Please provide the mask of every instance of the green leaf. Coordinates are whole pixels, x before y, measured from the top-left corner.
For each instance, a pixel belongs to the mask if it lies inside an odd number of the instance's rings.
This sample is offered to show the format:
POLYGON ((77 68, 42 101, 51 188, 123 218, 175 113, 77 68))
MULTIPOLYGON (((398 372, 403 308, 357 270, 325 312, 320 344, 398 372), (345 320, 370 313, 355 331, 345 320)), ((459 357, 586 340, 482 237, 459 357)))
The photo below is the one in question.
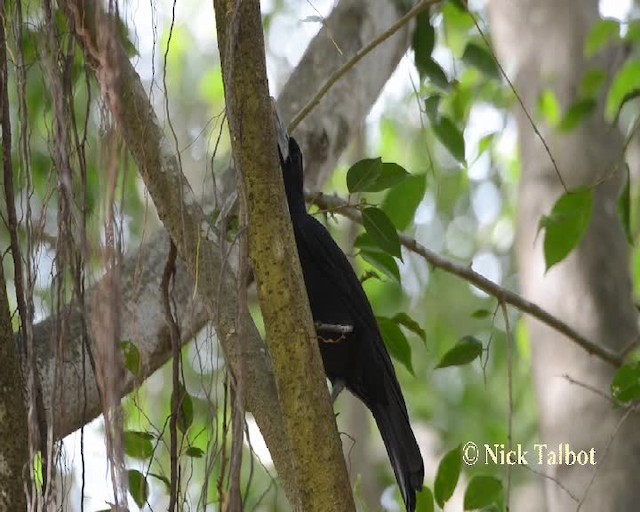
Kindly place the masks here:
POLYGON ((491 315, 490 311, 486 309, 479 309, 474 311, 471 315, 472 318, 479 319, 483 319, 491 315))
POLYGON ((364 252, 370 253, 383 254, 387 254, 371 237, 367 232, 363 232, 357 236, 354 242, 354 246, 364 252))
POLYGON ((617 203, 618 212, 624 229, 627 240, 630 244, 633 244, 633 238, 631 228, 631 199, 630 176, 629 166, 625 163, 625 167, 626 171, 625 176, 625 185, 622 192, 619 197, 617 203))
POLYGON ((626 101, 635 97, 640 89, 640 60, 628 60, 620 71, 616 75, 609 91, 606 102, 605 117, 607 121, 611 122, 615 120, 626 101))
POLYGON ((558 129, 563 132, 568 132, 573 130, 587 119, 594 111, 596 107, 596 101, 590 97, 585 99, 580 99, 572 104, 564 115, 558 126, 558 129))
MULTIPOLYGON (((180 383, 178 390, 179 403, 178 418, 178 427, 182 433, 186 433, 189 428, 192 424, 194 415, 193 408, 193 402, 191 397, 182 383, 180 383)), ((171 398, 170 404, 173 404, 173 392, 171 398)))
POLYGON ((404 334, 398 325, 391 319, 384 317, 377 317, 376 319, 382 335, 384 342, 392 357, 399 362, 404 365, 409 372, 414 375, 411 358, 411 348, 404 334))
POLYGON ((626 364, 618 370, 613 380, 611 389, 612 395, 615 399, 623 403, 632 402, 636 402, 640 400, 640 362, 636 362, 631 364, 626 364))
POLYGON ((149 473, 149 476, 153 477, 160 481, 165 485, 167 492, 170 492, 171 487, 171 483, 169 479, 165 476, 155 473, 149 473))
POLYGON ((491 133, 481 138, 478 144, 478 157, 488 150, 492 145, 496 135, 496 133, 491 133))
POLYGON ((451 1, 447 1, 442 4, 441 10, 443 18, 443 31, 446 35, 446 44, 449 48, 455 57, 460 57, 469 39, 470 33, 474 28, 474 22, 472 18, 464 8, 461 8, 451 1))
POLYGON ((579 96, 587 98, 592 98, 596 99, 600 90, 607 80, 607 74, 603 69, 597 68, 590 68, 585 74, 582 79, 580 87, 579 96))
POLYGON ((127 472, 128 476, 129 492, 134 501, 139 508, 143 508, 147 501, 149 496, 149 485, 144 475, 137 470, 128 470, 127 472))
POLYGON ((452 366, 458 366, 468 364, 480 356, 483 350, 482 343, 472 336, 465 336, 460 339, 454 347, 445 353, 436 367, 436 369, 452 366))
POLYGON ((428 59, 430 60, 423 64, 423 68, 424 76, 429 79, 432 84, 444 90, 449 90, 451 85, 449 81, 445 72, 438 62, 433 59, 428 59))
POLYGON ((422 339, 423 342, 426 342, 426 332, 420 327, 419 323, 412 318, 407 314, 403 312, 397 314, 391 319, 398 324, 404 327, 415 334, 422 339))
POLYGON ((627 42, 637 43, 640 42, 640 20, 632 20, 628 25, 627 30, 623 39, 627 42))
POLYGON ((187 456, 193 458, 201 458, 205 455, 203 450, 199 448, 194 446, 191 446, 186 449, 185 454, 187 456))
POLYGON ((593 204, 593 189, 581 188, 575 191, 563 194, 556 202, 549 216, 542 217, 539 224, 539 229, 545 228, 544 243, 544 251, 547 271, 554 265, 564 259, 580 242, 586 233, 590 222, 593 204))
POLYGON ((465 48, 462 58, 463 62, 468 65, 476 68, 479 70, 489 78, 500 78, 500 71, 492 54, 487 48, 473 42, 469 42, 465 48))
POLYGON ((395 227, 391 221, 381 209, 373 207, 369 207, 362 210, 362 216, 364 228, 374 242, 381 248, 391 255, 402 259, 400 245, 400 241, 395 227))
POLYGON ((386 276, 399 284, 402 283, 398 266, 394 258, 383 252, 371 252, 364 250, 362 250, 359 255, 367 262, 382 272, 386 276))
POLYGON ((440 141, 447 149, 456 160, 463 164, 465 163, 465 144, 463 134, 451 120, 447 116, 442 116, 438 122, 433 125, 434 132, 440 141))
POLYGON ((417 493, 416 498, 416 512, 434 512, 434 500, 432 492, 430 488, 425 485, 422 490, 417 493))
POLYGON ((382 163, 381 171, 376 181, 366 188, 366 192, 377 192, 391 188, 401 183, 409 177, 411 176, 403 167, 395 163, 382 163))
POLYGON ((462 460, 462 446, 460 445, 447 453, 440 462, 436 475, 434 485, 435 500, 442 509, 445 502, 449 500, 453 494, 457 484, 461 470, 462 460))
POLYGON ((401 231, 407 229, 413 221, 418 207, 424 198, 424 194, 427 189, 427 177, 423 174, 413 174, 405 180, 388 191, 382 203, 382 209, 392 221, 394 225, 401 231))
POLYGON ((132 342, 128 341, 122 341, 120 345, 121 351, 123 356, 125 368, 129 370, 134 376, 139 377, 141 376, 142 369, 140 352, 136 346, 132 342))
POLYGON ((414 31, 412 45, 414 52, 415 64, 417 69, 421 76, 425 75, 425 68, 431 60, 431 56, 435 43, 435 32, 430 19, 430 13, 427 9, 416 17, 416 26, 414 31))
POLYGON ((150 458, 153 454, 153 446, 152 442, 153 436, 145 432, 131 431, 124 431, 124 440, 125 452, 128 456, 139 459, 145 459, 150 458))
POLYGON ((585 57, 590 58, 592 57, 606 46, 613 40, 618 40, 620 33, 620 24, 617 20, 611 19, 604 19, 597 22, 591 29, 585 44, 585 57))
POLYGON ((356 163, 348 170, 346 179, 349 192, 354 193, 364 191, 376 181, 381 172, 382 166, 382 161, 380 157, 373 159, 363 159, 356 163))
POLYGON ((499 503, 502 497, 503 491, 503 485, 501 481, 493 476, 483 475, 476 475, 470 481, 465 492, 464 499, 464 510, 472 510, 484 508, 490 505, 499 503))
POLYGON ((561 114, 561 109, 557 97, 553 91, 549 90, 545 90, 540 96, 538 103, 538 111, 551 127, 557 126, 560 120, 561 114))
POLYGON ((436 124, 439 120, 439 115, 438 108, 442 97, 438 94, 434 94, 424 100, 425 112, 431 124, 436 124))

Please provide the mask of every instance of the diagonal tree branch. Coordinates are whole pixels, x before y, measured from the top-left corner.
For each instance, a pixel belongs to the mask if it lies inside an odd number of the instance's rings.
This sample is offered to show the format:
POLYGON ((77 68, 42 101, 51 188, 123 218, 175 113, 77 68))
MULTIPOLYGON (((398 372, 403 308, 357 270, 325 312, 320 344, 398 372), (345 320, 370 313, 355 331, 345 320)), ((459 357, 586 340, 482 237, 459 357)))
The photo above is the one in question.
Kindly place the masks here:
MULTIPOLYGON (((403 233, 398 233, 401 244, 409 250, 421 256, 433 266, 459 277, 474 285, 486 293, 497 298, 499 302, 507 303, 539 320, 561 333, 589 353, 616 367, 622 366, 624 359, 624 354, 620 355, 588 339, 564 322, 537 305, 525 299, 516 293, 497 284, 466 266, 441 256, 425 247, 413 238, 403 233)), ((323 209, 335 211, 356 222, 362 224, 362 216, 359 210, 340 197, 321 193, 305 193, 307 200, 317 205, 323 209)))

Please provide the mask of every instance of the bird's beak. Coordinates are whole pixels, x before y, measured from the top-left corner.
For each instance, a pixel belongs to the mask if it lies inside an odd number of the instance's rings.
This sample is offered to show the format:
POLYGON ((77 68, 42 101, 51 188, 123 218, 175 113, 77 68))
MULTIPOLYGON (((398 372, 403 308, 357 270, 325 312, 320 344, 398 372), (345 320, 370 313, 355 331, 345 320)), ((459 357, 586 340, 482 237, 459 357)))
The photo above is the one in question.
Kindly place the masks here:
POLYGON ((287 161, 289 157, 289 137, 286 126, 282 120, 280 116, 277 108, 277 104, 275 98, 271 97, 271 101, 273 113, 274 121, 276 129, 276 133, 280 154, 283 160, 287 161))

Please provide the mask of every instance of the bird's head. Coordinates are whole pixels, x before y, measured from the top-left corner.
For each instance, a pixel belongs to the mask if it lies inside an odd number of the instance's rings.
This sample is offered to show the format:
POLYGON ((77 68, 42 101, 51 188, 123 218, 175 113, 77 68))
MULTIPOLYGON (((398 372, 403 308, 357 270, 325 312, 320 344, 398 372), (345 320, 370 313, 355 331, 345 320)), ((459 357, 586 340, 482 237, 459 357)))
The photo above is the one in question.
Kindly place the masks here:
POLYGON ((303 158, 301 150, 296 140, 288 135, 287 130, 279 115, 275 104, 275 100, 272 99, 278 144, 280 163, 283 174, 283 178, 289 209, 291 213, 306 212, 303 189, 303 158))

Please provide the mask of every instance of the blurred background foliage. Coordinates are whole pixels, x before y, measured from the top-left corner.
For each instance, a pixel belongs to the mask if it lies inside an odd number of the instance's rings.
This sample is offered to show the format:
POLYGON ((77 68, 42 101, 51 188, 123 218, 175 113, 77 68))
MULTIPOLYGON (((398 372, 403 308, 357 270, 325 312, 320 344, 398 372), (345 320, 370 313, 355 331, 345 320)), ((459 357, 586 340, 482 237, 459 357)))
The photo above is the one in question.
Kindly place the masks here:
MULTIPOLYGON (((397 163, 413 176, 388 190, 353 196, 381 208, 398 228, 432 250, 472 268, 509 289, 519 289, 513 261, 515 198, 520 173, 514 124, 510 111, 516 102, 478 28, 489 38, 484 2, 471 2, 472 17, 451 0, 418 17, 412 46, 371 111, 359 140, 352 142, 324 190, 347 197, 347 170, 363 157, 397 163)), ((511 415, 514 441, 529 446, 536 440, 537 412, 530 367, 530 341, 516 311, 509 309, 513 340, 513 409, 509 409, 505 321, 496 301, 466 282, 428 265, 423 259, 403 249, 398 275, 367 257, 366 243, 353 245, 363 231, 337 215, 321 215, 365 279, 365 288, 378 316, 390 318, 403 311, 427 334, 425 340, 406 328, 390 328, 391 343, 408 343, 412 374, 401 364, 395 364, 414 427, 425 457, 426 484, 433 489, 436 468, 443 454, 464 442, 506 444, 511 415), (466 365, 435 369, 440 360, 462 337, 471 335, 483 344, 482 356, 466 365)), ((173 4, 161 1, 121 3, 122 37, 171 140, 180 151, 183 169, 198 195, 210 196, 215 176, 231 164, 230 145, 224 119, 224 99, 211 5, 189 0, 173 4)), ((45 77, 47 40, 42 28, 42 13, 38 1, 24 4, 22 34, 11 24, 12 61, 25 60, 26 83, 20 84, 14 66, 9 66, 12 124, 17 131, 25 124, 19 113, 17 87, 26 87, 29 161, 33 183, 26 180, 24 155, 18 150, 13 156, 21 199, 31 190, 31 207, 40 228, 34 263, 38 273, 36 321, 52 312, 51 281, 56 244, 57 191, 51 155, 52 103, 45 77)), ((184 384, 188 394, 181 457, 184 497, 191 505, 216 509, 220 499, 223 451, 230 421, 224 363, 212 332, 206 330, 183 349, 184 384), (205 468, 209 474, 206 496, 201 496, 205 468)), ((79 137, 85 138, 87 234, 96 280, 100 277, 100 250, 105 210, 105 187, 102 112, 99 89, 84 64, 63 17, 55 15, 60 38, 59 64, 70 72, 79 137)), ((169 471, 167 420, 171 401, 171 367, 164 367, 126 400, 128 468, 141 470, 149 485, 149 502, 156 511, 165 506, 169 471)), ((361 446, 354 482, 359 504, 364 510, 401 510, 399 495, 378 434, 368 414, 343 395, 337 402, 338 422, 349 458, 351 445, 361 446)), ((332 6, 329 1, 272 0, 262 2, 271 91, 275 97, 332 6)), ((122 150, 117 221, 124 234, 125 250, 133 250, 159 223, 133 163, 122 150)), ((247 451, 244 466, 247 510, 284 510, 287 504, 255 425, 249 417, 247 451)), ((89 479, 86 484, 87 510, 103 509, 109 497, 100 419, 84 430, 89 479)), ((639 32, 633 9, 621 20, 609 20, 591 40, 591 53, 608 44, 629 44, 635 56, 639 32)), ((69 491, 67 510, 80 510, 79 433, 67 438, 61 471, 69 491)), ((567 121, 551 92, 542 96, 533 121, 546 120, 570 129, 589 116, 588 104, 567 121)), ((482 472, 506 482, 505 466, 463 467, 463 481, 482 472)), ((522 468, 513 471, 513 488, 539 484, 540 477, 522 468)), ((607 78, 594 73, 585 85, 585 99, 599 91, 607 78)), ((638 111, 633 104, 621 112, 620 122, 629 129, 638 111)), ((637 239, 637 201, 631 200, 630 237, 637 239)), ((640 252, 634 244, 633 271, 637 291, 640 279, 640 252)), ((0 243, 8 247, 8 233, 0 230, 0 243)), ((7 275, 13 274, 10 258, 4 258, 7 275)), ((632 182, 630 196, 635 199, 638 193, 632 182)), ((261 325, 256 303, 251 310, 261 325)), ((453 498, 461 504, 461 489, 453 498)))

